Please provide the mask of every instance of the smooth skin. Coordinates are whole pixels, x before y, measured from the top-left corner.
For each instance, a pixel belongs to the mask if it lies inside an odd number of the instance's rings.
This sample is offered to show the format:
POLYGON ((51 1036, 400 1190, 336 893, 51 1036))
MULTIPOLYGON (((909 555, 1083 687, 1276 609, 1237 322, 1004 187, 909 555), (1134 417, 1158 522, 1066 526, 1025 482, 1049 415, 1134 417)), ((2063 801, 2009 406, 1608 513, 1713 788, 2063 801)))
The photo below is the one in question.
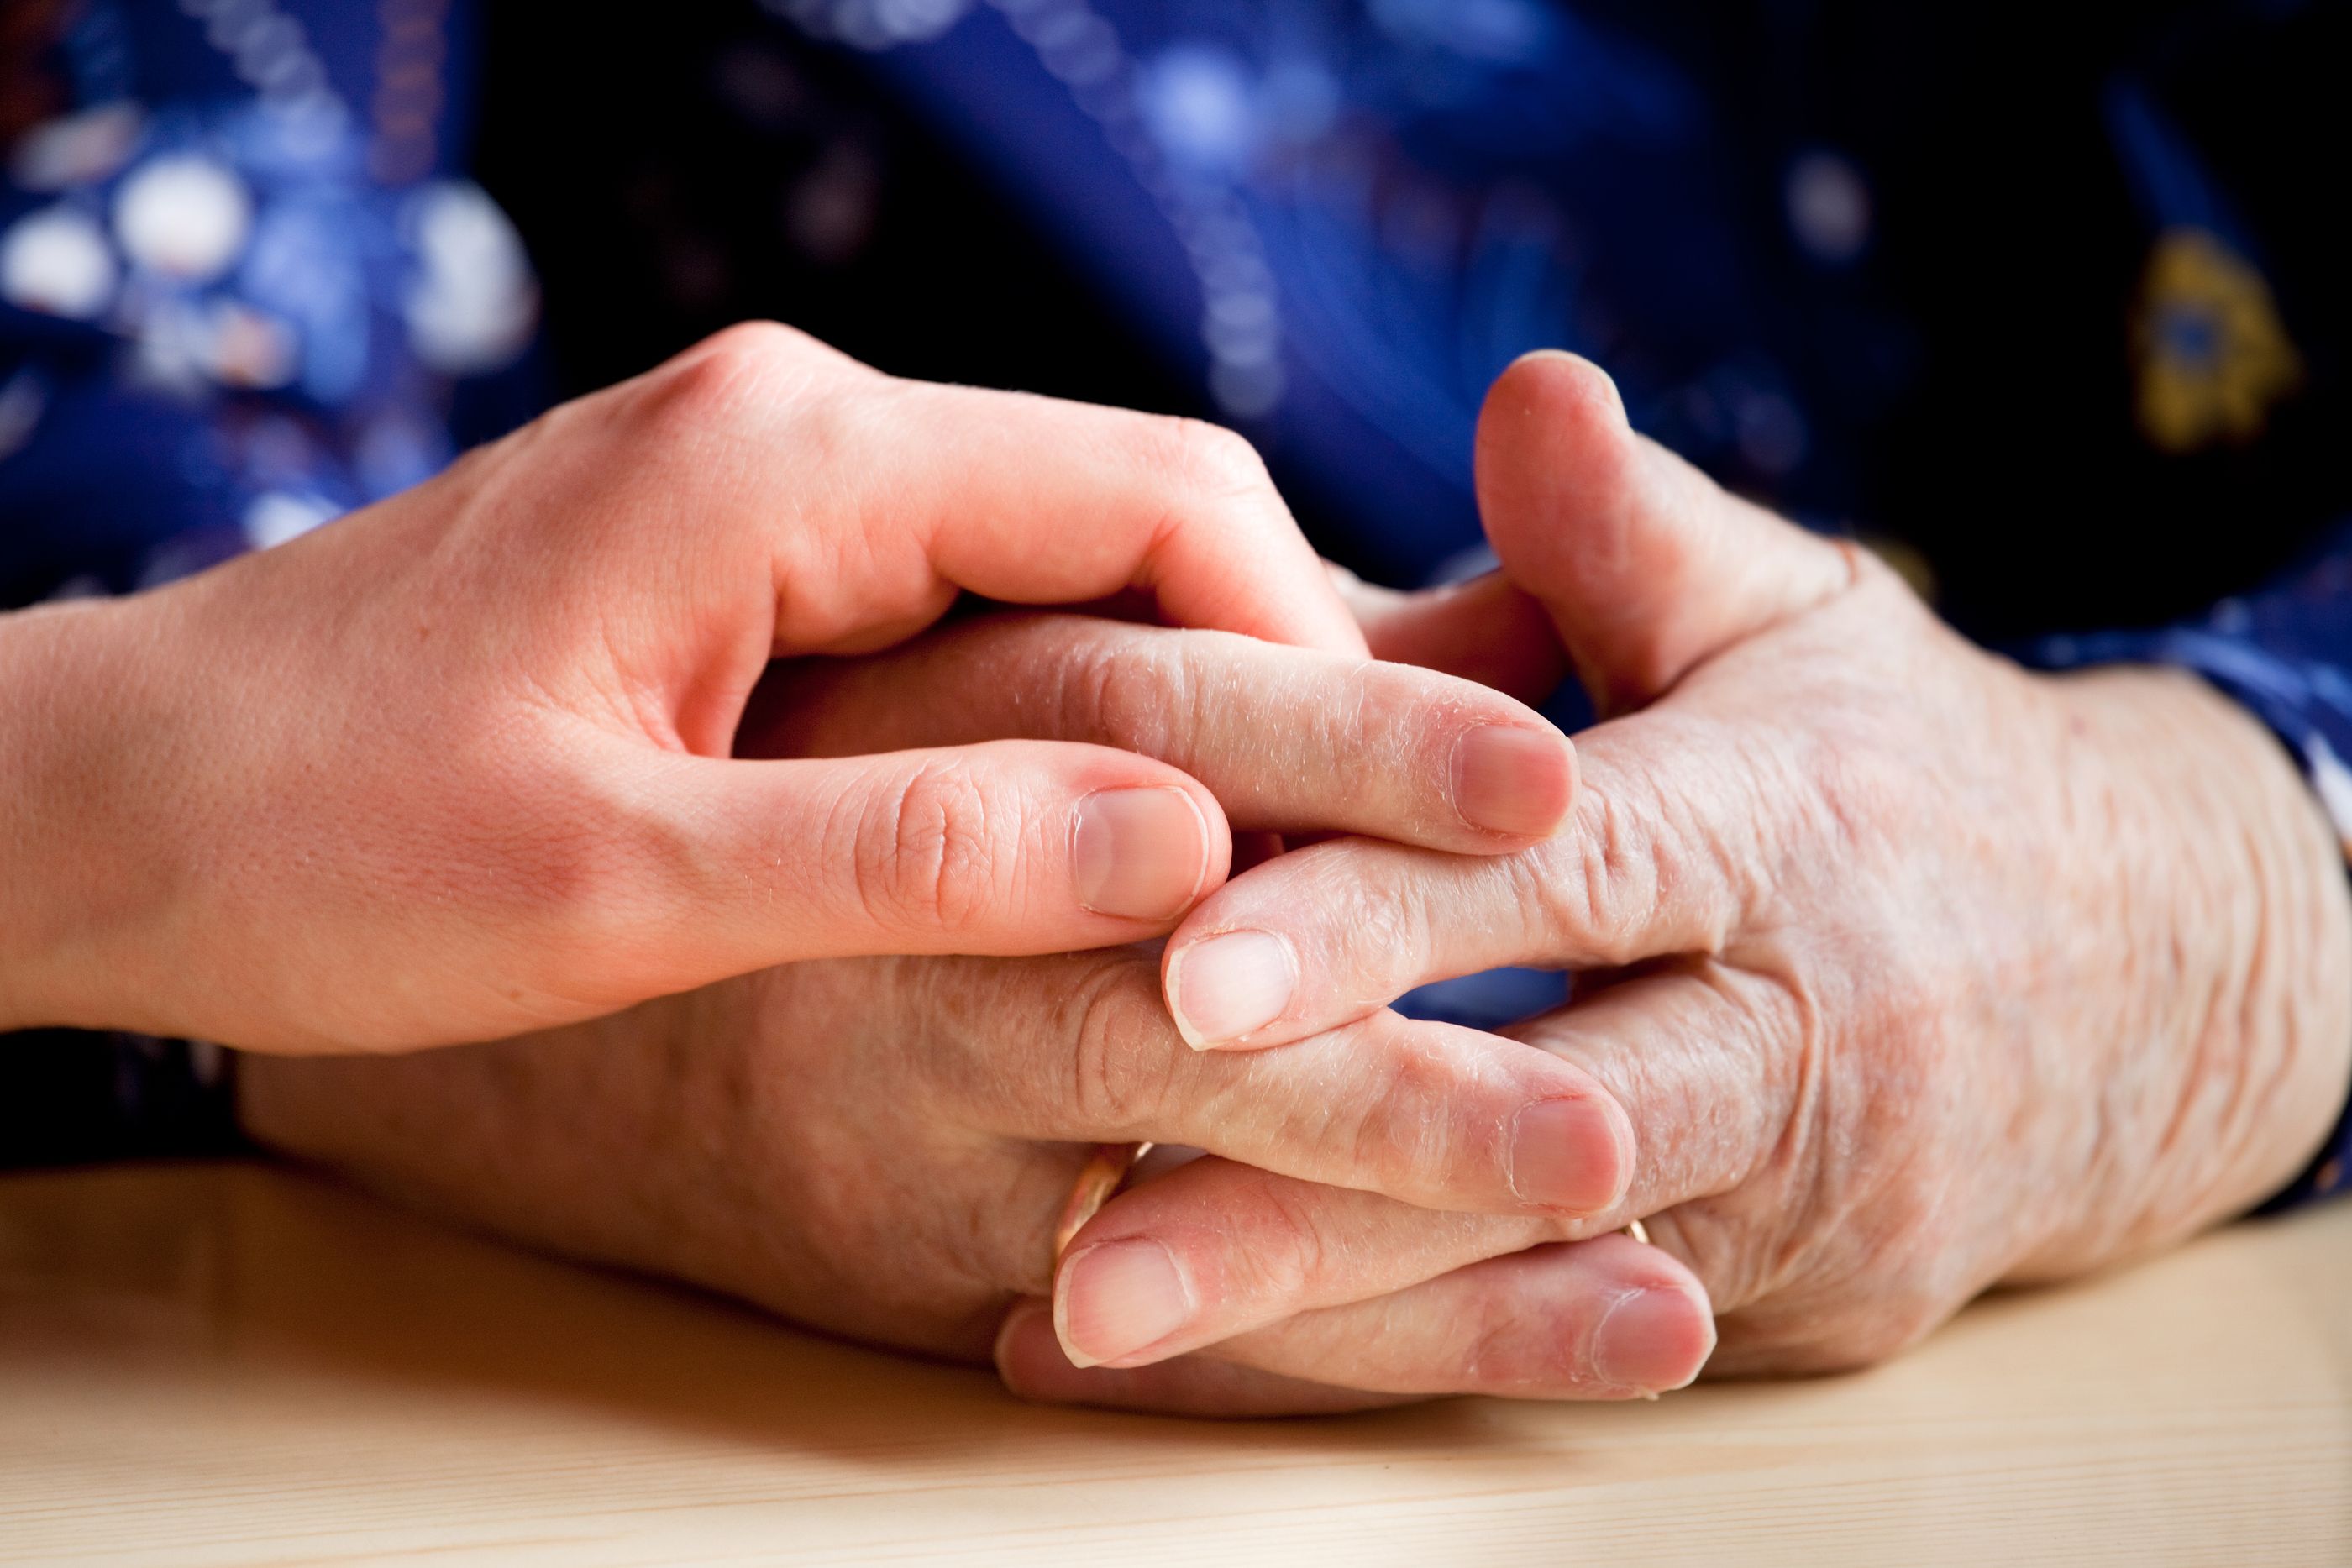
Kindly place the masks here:
MULTIPOLYGON (((732 754, 746 700, 772 661, 859 653, 904 641, 939 619, 961 592, 1032 604, 1119 598, 1131 610, 1360 663, 1362 639, 1245 441, 1202 423, 887 378, 784 327, 734 328, 638 379, 562 407, 423 486, 304 538, 152 593, 0 616, 0 1025, 124 1028, 276 1051, 389 1051, 513 1035, 801 958, 879 953, 1043 953, 1122 944, 1159 934, 1229 871, 1231 833, 1214 793, 1164 762, 1090 742, 979 737, 749 759, 732 754)), ((1429 841, 1486 852, 1524 846, 1564 820, 1574 766, 1565 741, 1536 715, 1509 704, 1506 726, 1528 738, 1493 795, 1494 831, 1454 824, 1429 841)))

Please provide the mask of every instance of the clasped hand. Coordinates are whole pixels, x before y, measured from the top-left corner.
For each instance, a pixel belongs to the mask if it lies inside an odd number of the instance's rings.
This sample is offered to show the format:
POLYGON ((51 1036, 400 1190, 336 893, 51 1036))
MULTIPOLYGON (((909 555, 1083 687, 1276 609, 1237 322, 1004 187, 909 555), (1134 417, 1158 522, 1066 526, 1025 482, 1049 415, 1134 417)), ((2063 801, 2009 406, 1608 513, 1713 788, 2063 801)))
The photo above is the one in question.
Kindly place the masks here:
POLYGON ((1136 947, 1017 959, 908 956, 790 964, 499 1045, 387 1060, 255 1062, 246 1115, 264 1139, 546 1246, 694 1281, 866 1340, 994 1361, 1031 1397, 1216 1413, 1335 1409, 1444 1392, 1619 1397, 1685 1383, 1706 1362, 1735 1372, 1846 1367, 1900 1349, 1990 1283, 2068 1275, 2180 1237, 2282 1182, 2318 1139, 2352 1070, 2351 921, 2333 838, 2276 744, 2196 681, 2143 670, 2056 680, 2027 674, 1954 637, 1876 562, 1738 503, 1629 431, 1607 380, 1578 361, 1538 355, 1497 383, 1479 432, 1480 504, 1505 574, 1434 596, 1353 595, 1379 664, 1293 628, 1326 651, 1066 615, 983 618, 856 660, 783 666, 762 693, 746 744, 810 758, 1032 738, 1157 758, 1244 831, 1347 833, 1247 868, 1191 909, 1157 960, 1136 947), (1401 1018, 1385 1002, 1421 981, 1514 962, 1576 970, 1569 1005, 1495 1036, 1401 1018), (1146 1138, 1208 1152, 1116 1197, 1052 1266, 1050 1228, 1089 1145, 1146 1138), (1540 762, 1542 727, 1504 693, 1536 696, 1571 663, 1609 716, 1580 739, 1580 787, 1540 762), (1465 737, 1500 727, 1520 739, 1465 768, 1465 737), (1611 1233, 1647 1216, 1654 1248, 1611 1233))

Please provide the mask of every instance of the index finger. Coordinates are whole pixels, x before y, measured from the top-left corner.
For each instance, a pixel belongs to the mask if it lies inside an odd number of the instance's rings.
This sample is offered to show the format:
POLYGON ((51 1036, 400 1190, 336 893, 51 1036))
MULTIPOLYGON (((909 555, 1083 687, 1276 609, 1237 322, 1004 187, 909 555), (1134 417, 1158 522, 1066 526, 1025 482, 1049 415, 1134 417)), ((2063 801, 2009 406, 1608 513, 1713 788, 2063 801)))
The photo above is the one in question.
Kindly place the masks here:
POLYGON ((982 596, 1021 604, 1081 603, 1129 587, 1150 592, 1167 622, 1360 656, 1366 652, 1363 637, 1276 490, 1255 446, 1234 431, 1196 420, 1150 415, 1037 396, 906 383, 903 395, 939 407, 938 436, 920 455, 920 474, 941 525, 932 538, 932 562, 942 576, 982 596), (1045 541, 1034 530, 1045 517, 1063 524, 1045 541))
POLYGON ((1207 787, 1239 830, 1359 832, 1444 850, 1491 854, 1519 847, 1559 829, 1574 794, 1574 749, 1539 713, 1495 690, 1426 669, 1282 647, 1219 632, 1139 626, 1080 615, 996 615, 942 630, 899 648, 856 661, 794 661, 773 673, 755 697, 738 743, 739 755, 847 756, 1022 738, 1102 745, 1169 763, 1207 787))
POLYGON ((1219 426, 1026 394, 902 381, 879 374, 786 327, 756 322, 728 329, 647 378, 644 395, 665 401, 702 439, 721 438, 751 454, 742 502, 772 514, 779 653, 861 652, 902 639, 939 617, 960 589, 1016 604, 1084 603, 1133 589, 1151 593, 1165 620, 1360 656, 1366 643, 1246 439, 1219 426), (821 472, 773 486, 776 453, 815 453, 821 472))
POLYGON ((1299 1040, 1367 1014, 1420 985, 1509 965, 1610 968, 1659 956, 1719 951, 1757 896, 1749 869, 1729 858, 1725 846, 1758 837, 1763 817, 1743 801, 1742 768, 1716 721, 1653 711, 1584 732, 1578 747, 1581 780, 1566 830, 1559 836, 1513 854, 1470 859, 1363 839, 1337 840, 1278 857, 1235 878, 1198 904, 1170 937, 1163 956, 1163 989, 1187 1040, 1202 1048, 1259 1047, 1299 1040), (1230 996, 1242 978, 1260 971, 1289 976, 1288 990, 1237 1010, 1230 996), (1233 1016, 1250 1019, 1246 1031, 1218 1027, 1233 1016))

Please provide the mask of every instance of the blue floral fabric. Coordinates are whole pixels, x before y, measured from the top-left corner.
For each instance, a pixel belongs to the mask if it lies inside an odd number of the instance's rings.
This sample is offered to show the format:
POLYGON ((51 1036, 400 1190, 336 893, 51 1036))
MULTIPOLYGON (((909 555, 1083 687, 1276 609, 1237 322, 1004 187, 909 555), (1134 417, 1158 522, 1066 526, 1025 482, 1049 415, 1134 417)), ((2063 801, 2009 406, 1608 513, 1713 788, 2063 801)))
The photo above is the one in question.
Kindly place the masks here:
POLYGON ((72 591, 119 591, 180 574, 237 549, 277 541, 437 473, 468 440, 528 410, 516 368, 534 336, 535 286, 520 242, 495 204, 458 174, 472 80, 465 39, 442 5, 418 1, 378 8, 193 0, 180 5, 92 0, 68 8, 43 59, 23 62, 1 86, 11 106, 49 96, 56 112, 14 136, 0 205, 0 604, 72 591))
MULTIPOLYGON (((1519 351, 1566 345, 1609 366, 1637 424, 1738 488, 1885 550, 1963 630, 2050 668, 2128 659, 2190 667, 2263 717, 2352 837, 2352 468, 2339 460, 2352 404, 2340 198, 2347 8, 2272 0, 2088 8, 1555 0, 751 0, 582 29, 454 0, 39 0, 0 33, 0 605, 142 586, 292 535, 414 483, 556 393, 624 371, 735 315, 781 315, 897 368, 1101 392, 1060 375, 1087 351, 1155 370, 1132 396, 1232 422, 1257 441, 1325 551, 1382 580, 1431 581, 1482 564, 1469 439, 1484 387, 1519 351)), ((1558 977, 1516 975, 1423 998, 1427 1007, 1475 1018, 1559 995, 1558 977)), ((2296 1191, 2344 1183, 2345 1133, 2296 1191)))

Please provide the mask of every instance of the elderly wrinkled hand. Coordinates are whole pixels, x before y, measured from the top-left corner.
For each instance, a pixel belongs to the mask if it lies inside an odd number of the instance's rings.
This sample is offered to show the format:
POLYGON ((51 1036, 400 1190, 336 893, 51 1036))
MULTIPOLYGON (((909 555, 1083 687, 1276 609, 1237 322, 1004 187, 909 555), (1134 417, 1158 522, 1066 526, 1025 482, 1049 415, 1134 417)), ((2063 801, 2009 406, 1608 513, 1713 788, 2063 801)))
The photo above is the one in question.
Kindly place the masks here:
MULTIPOLYGON (((1055 958, 898 957, 791 964, 583 1024, 498 1043, 396 1057, 250 1060, 240 1082, 245 1124, 263 1142, 538 1245, 700 1282, 815 1325, 887 1344, 982 1360, 995 1345, 1014 1381, 1054 1335, 1037 1306, 1008 1307, 1049 1291, 1055 1229, 1081 1165, 1096 1143, 1152 1140, 1216 1151, 1203 1165, 1250 1174, 1258 1197, 1310 1211, 1351 1193, 1381 1195, 1392 1218, 1362 1257, 1333 1256, 1300 1278, 1302 1296, 1349 1297, 1419 1256, 1447 1250, 1482 1215, 1570 1216, 1612 1207, 1631 1174, 1624 1113, 1571 1063, 1480 1032, 1376 1014, 1276 1054, 1194 1053, 1168 1019, 1150 954, 1125 948, 1055 958)), ((1244 833, 1307 827, 1377 832, 1444 852, 1496 850, 1495 831, 1465 814, 1532 821, 1567 810, 1566 746, 1538 716, 1499 692, 1419 669, 1271 646, 1240 637, 1066 616, 1004 617, 969 622, 869 660, 780 668, 754 707, 752 747, 816 757, 892 747, 977 744, 1010 734, 1149 750, 1214 790, 1244 833), (1537 767, 1464 767, 1465 743, 1499 730, 1537 767)), ((1673 1259, 1625 1241, 1520 1281, 1519 1317, 1593 1388, 1584 1350, 1609 1302, 1647 1294, 1649 1309, 1622 1317, 1612 1385, 1626 1394, 1686 1380, 1710 1343, 1703 1294, 1673 1259)), ((1262 1370, 1173 1403, 1199 1410, 1339 1408, 1381 1402, 1361 1353, 1344 1339, 1258 1351, 1262 1370)), ((1442 1290, 1397 1305, 1381 1354, 1443 1386, 1511 1387, 1516 1369, 1465 1366, 1442 1290)), ((1223 1270, 1245 1269, 1255 1234, 1237 1227, 1223 1270)))
MULTIPOLYGON (((1602 1243, 1582 1239, 1636 1218, 1705 1283, 1721 1317, 1720 1371, 1851 1367, 1906 1346, 1988 1285, 2071 1275, 2175 1239, 2251 1204, 2295 1172, 2341 1103, 2352 1043, 2352 927, 2338 846, 2283 747, 2196 679, 2139 669, 2048 679, 1985 653, 1945 629, 1887 569, 1734 499, 1627 428, 1612 386, 1588 364, 1550 354, 1517 364, 1490 394, 1477 452, 1482 510, 1507 576, 1538 601, 1608 718, 1577 738, 1582 780, 1571 825, 1553 841, 1477 862, 1359 839, 1324 842, 1254 868, 1203 902, 1165 946, 1163 984, 1189 1040, 1213 1052, 1297 1051, 1420 982, 1516 963, 1576 970, 1570 1002, 1508 1030, 1537 1054, 1584 1068, 1631 1111, 1638 1155, 1625 1197, 1591 1218, 1482 1219, 1413 1257, 1413 1271, 1471 1270, 1602 1243)), ((1246 1178, 1209 1161, 1118 1197, 1078 1237, 1056 1283, 1066 1343, 1091 1370, 1035 1359, 1030 1387, 1053 1397, 1165 1406, 1223 1388, 1266 1334, 1299 1337, 1298 1301, 1266 1288, 1394 1219, 1386 1199, 1353 1193, 1315 1210, 1236 1202, 1246 1178), (1176 1332, 1095 1283, 1087 1260, 1101 1246, 1150 1247, 1195 1311, 1176 1332), (1245 1271, 1224 1267, 1239 1231, 1252 1236, 1245 1271), (1235 1333, 1212 1362, 1181 1354, 1235 1333)), ((1478 641, 1443 600, 1413 611, 1415 641, 1441 650, 1478 641)), ((1494 1295, 1460 1332, 1509 1336, 1494 1295)))

